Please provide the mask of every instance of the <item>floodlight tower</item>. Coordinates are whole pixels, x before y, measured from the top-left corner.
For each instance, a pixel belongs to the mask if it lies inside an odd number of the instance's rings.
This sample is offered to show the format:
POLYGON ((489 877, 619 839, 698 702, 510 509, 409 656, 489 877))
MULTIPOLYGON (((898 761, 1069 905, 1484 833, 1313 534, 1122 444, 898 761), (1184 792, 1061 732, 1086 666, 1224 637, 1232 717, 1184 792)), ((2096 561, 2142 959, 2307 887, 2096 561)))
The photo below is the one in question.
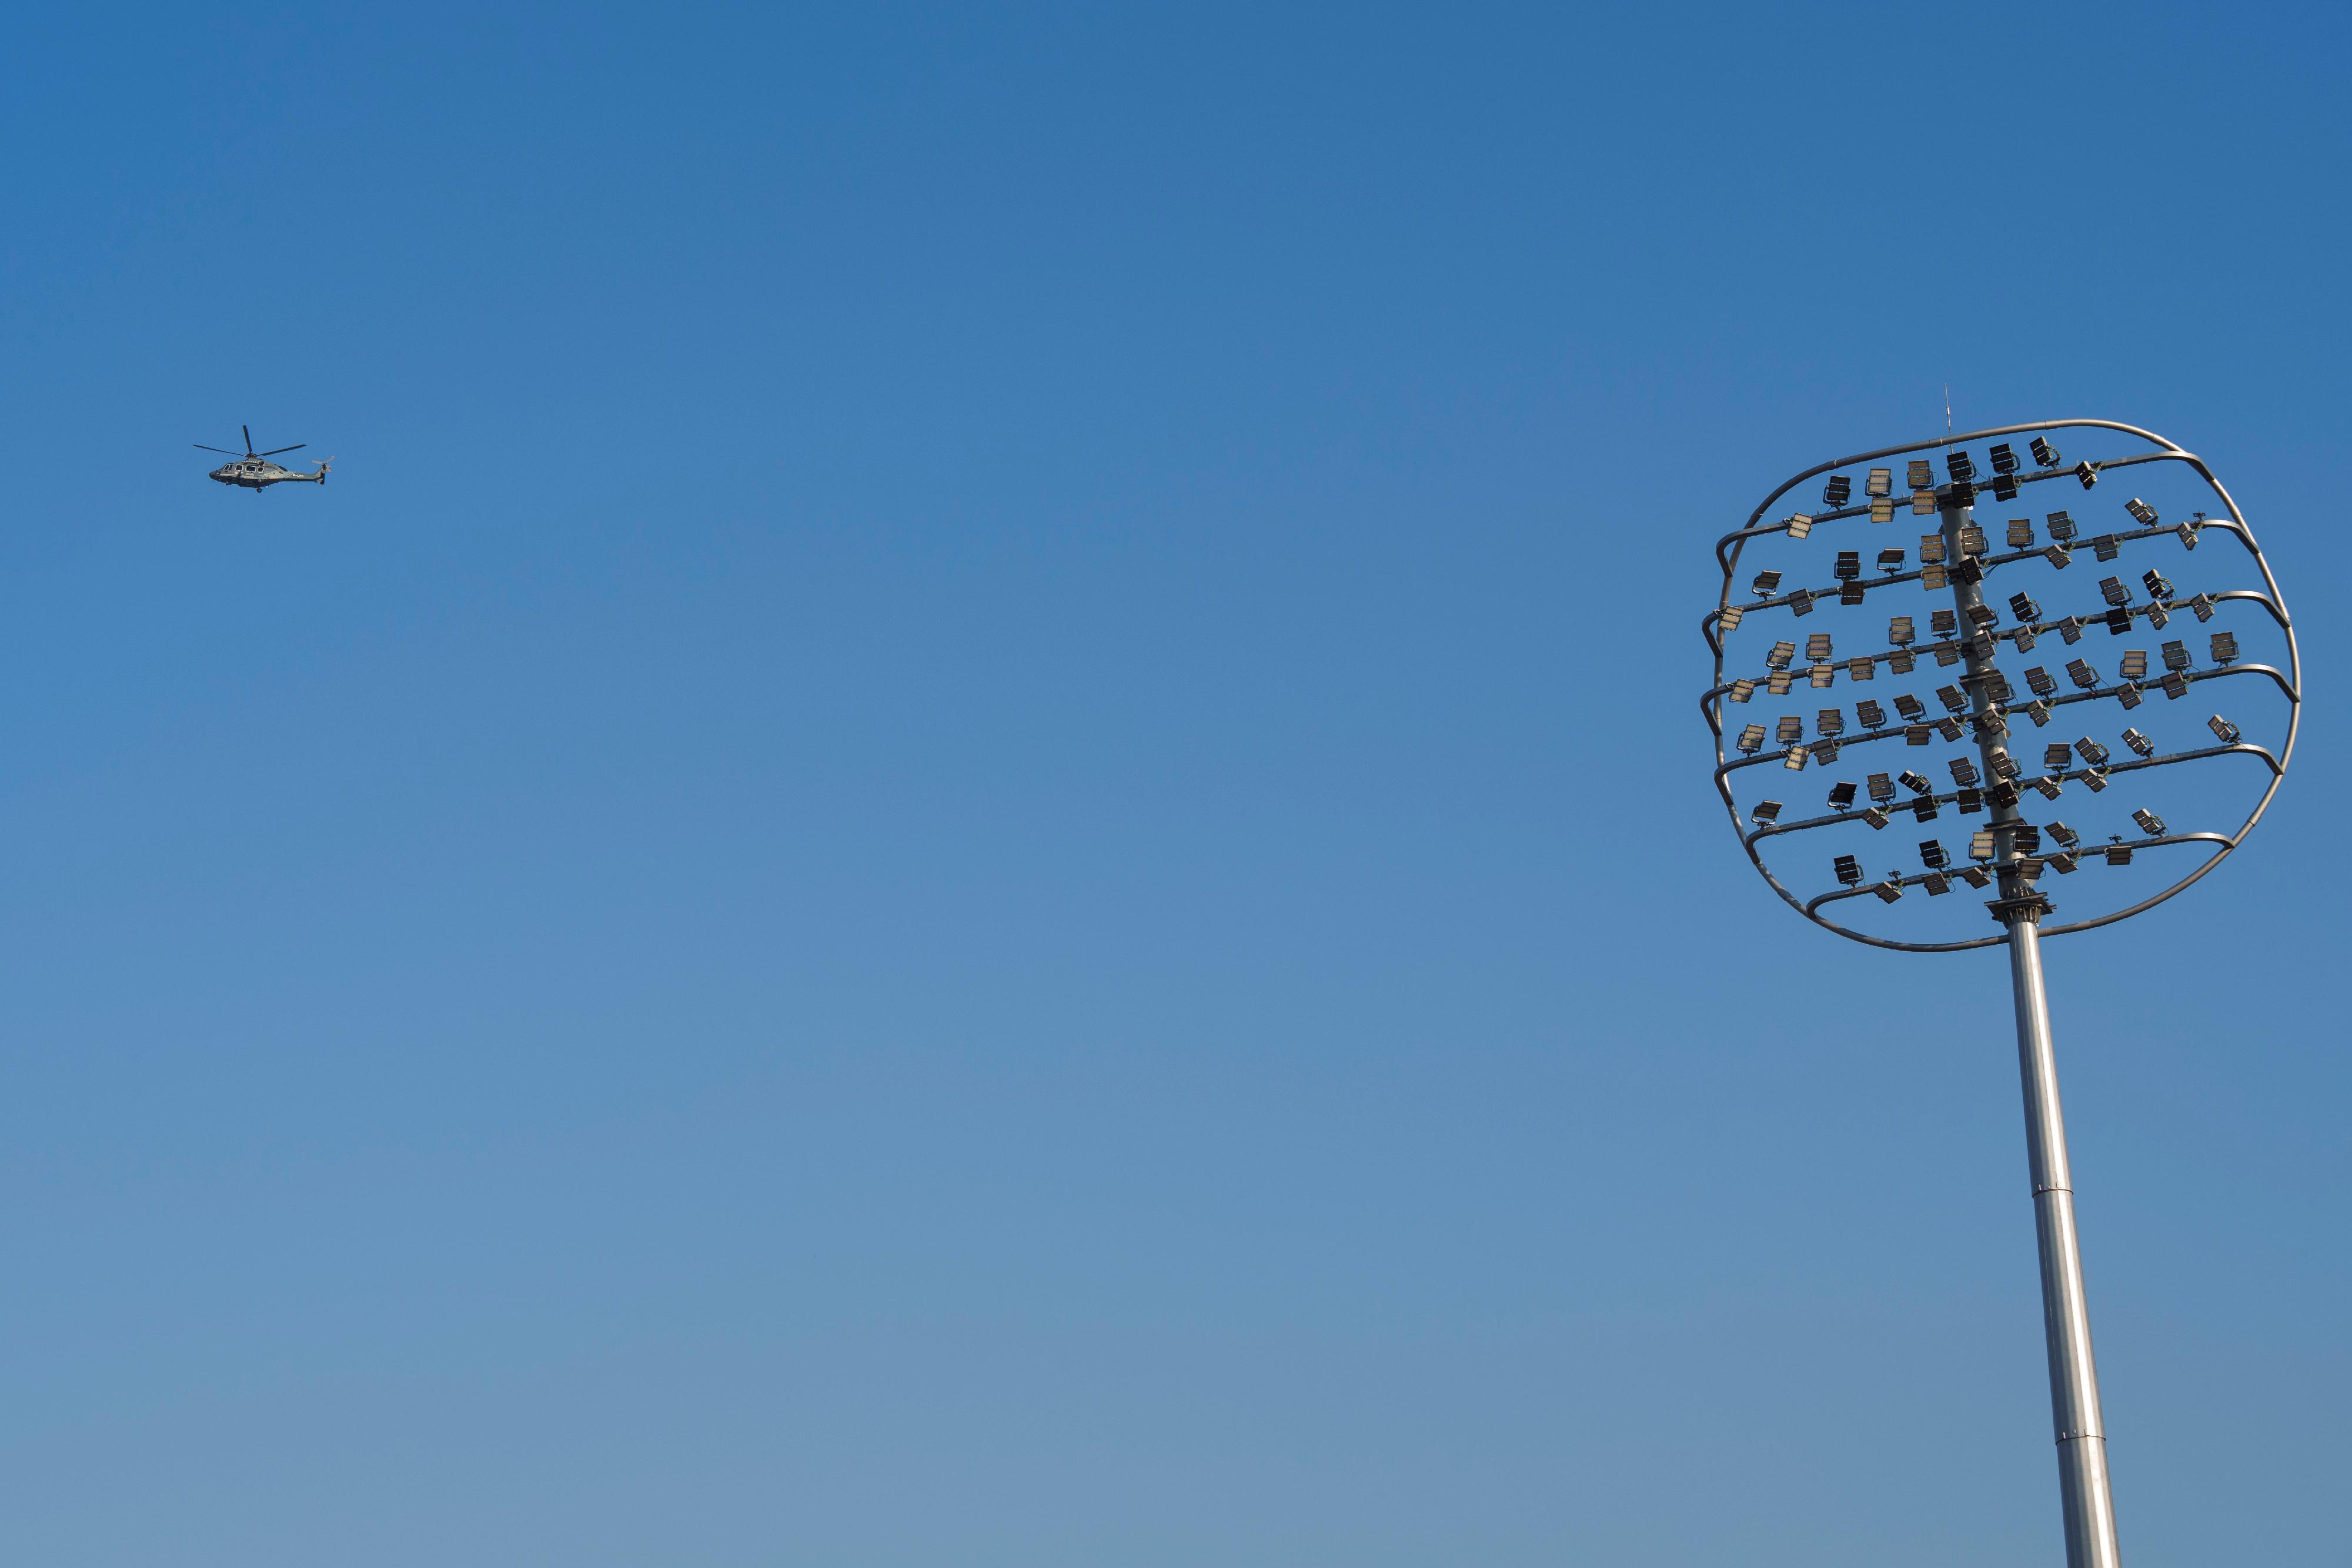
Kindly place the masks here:
POLYGON ((2064 420, 1996 428, 1881 449, 1807 468, 1778 487, 1717 549, 1723 591, 1701 627, 1715 657, 1715 682, 1700 705, 1717 742, 1717 788, 1752 863, 1782 898, 1813 923, 1862 943, 1908 952, 1951 952, 2004 944, 2010 952, 2068 1568, 2118 1568, 2119 1555, 2042 956, 2042 938, 2103 926, 2150 909, 2200 880, 2244 841, 2282 784, 2299 726, 2300 657, 2277 583, 2241 511, 2201 459, 2154 433, 2107 421, 2064 420), (2183 592, 2153 563, 2139 576, 2145 603, 2118 573, 2099 580, 2100 606, 2052 618, 2034 597, 2032 578, 2063 571, 2085 545, 2098 564, 2176 545, 2190 552, 2212 532, 2234 538, 2261 585, 2183 592), (2210 633, 2210 668, 2200 669, 2185 638, 2162 643, 2160 676, 2142 648, 2124 651, 2112 685, 2083 656, 2064 660, 2069 691, 2041 664, 2021 669, 2022 696, 2004 668, 2052 635, 2071 651, 2088 634, 2161 633, 2180 614, 2202 622, 2252 612, 2248 626, 2278 644, 2284 666, 2245 661, 2232 626, 2210 633), (2094 733, 2106 700, 2132 714, 2155 691, 2175 705, 2199 685, 2242 675, 2273 713, 2274 750, 2215 712, 2186 745, 2141 729, 2195 728, 2137 713, 2119 737, 2132 757, 2121 761, 2094 733), (1829 767, 1872 743, 1930 747, 1963 745, 1948 761, 1953 790, 1890 758, 1865 778, 1866 806, 1851 777, 1830 784, 1826 814, 1785 821, 1780 801, 1755 799, 1744 821, 1738 800, 1750 782, 1829 767), (2110 784, 2175 788, 2180 810, 2236 816, 2218 797, 2250 781, 2261 789, 2235 830, 2175 831, 2144 802, 2104 847, 2059 820, 2028 821, 2075 783, 2096 817, 2110 784), (1998 549, 1976 517, 1981 501, 2038 510, 2024 489, 2062 501, 2060 480, 2091 492, 2104 478, 2144 465, 2136 486, 2205 504, 2171 524, 2139 495, 2120 504, 2129 524, 2089 537, 2063 507, 2044 514, 2045 546, 2031 516, 2010 518, 1998 549), (1727 747, 1727 706, 1791 697, 1801 676, 1811 693, 1877 679, 1880 669, 1933 690, 1937 715, 1914 689, 1892 695, 1897 723, 1871 697, 1856 703, 1857 733, 1848 733, 1843 707, 1819 708, 1810 743, 1801 711, 1779 715, 1768 747, 1763 722, 1745 723, 1727 747), (1913 614, 1890 618, 1886 651, 1836 660, 1832 630, 1807 633, 1801 664, 1792 622, 1831 604, 1844 612, 1909 592, 1915 583, 1929 596, 1931 640, 1919 642, 1913 614), (1903 812, 1925 825, 1947 808, 1984 818, 1960 859, 1929 838, 1917 845, 1924 872, 1869 879, 1855 851, 1903 812), (1806 570, 1804 545, 1849 542, 1902 512, 1936 519, 1911 570, 1901 548, 1878 549, 1875 578, 1864 573, 1861 548, 1837 550, 1829 587, 1780 590, 1784 577, 1806 570), (1826 890, 1806 898, 1766 863, 1766 853, 1816 830, 1842 836, 1826 890), (2062 716, 2085 724, 2080 739, 2047 745, 2037 775, 2011 754, 2012 719, 2043 729, 2062 716), (2042 882, 2102 862, 2085 916, 2045 926, 2056 910, 2042 882), (1966 936, 1937 900, 1957 882, 1997 894, 1985 903, 2001 935, 1966 936), (1826 474, 1819 507, 1765 521, 1784 495, 1826 474), (2210 849, 2170 882, 2133 868, 2136 851, 2163 869, 2170 851, 2210 849), (1888 932, 1909 889, 1928 895, 1905 914, 1941 923, 1944 932, 1888 932), (1772 559, 1736 603, 1742 555, 1754 546, 1772 559), (2069 465, 2049 438, 2061 431, 2100 453, 2069 465), (1990 583, 2000 572, 2012 623, 2005 626, 1990 583), (2004 437, 2029 437, 2030 468, 2004 437), (1867 467, 1858 506, 1848 473, 1867 467), (1786 626, 1759 661, 1749 649, 1786 626), (1969 446, 1990 441, 1982 474, 1969 446), (2232 758, 2259 763, 2258 774, 2222 763, 2232 758))

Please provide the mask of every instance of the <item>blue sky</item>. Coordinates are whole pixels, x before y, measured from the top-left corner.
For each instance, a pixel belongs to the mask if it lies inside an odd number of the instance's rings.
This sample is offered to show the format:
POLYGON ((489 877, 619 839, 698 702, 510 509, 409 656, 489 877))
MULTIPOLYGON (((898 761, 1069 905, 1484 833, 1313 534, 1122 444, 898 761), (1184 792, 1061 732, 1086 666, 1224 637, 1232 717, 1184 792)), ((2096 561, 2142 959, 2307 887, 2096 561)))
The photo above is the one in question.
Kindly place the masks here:
POLYGON ((11 1556, 50 1563, 1339 1564, 1976 1564, 2056 1555, 2057 1512, 2006 978, 1999 953, 1905 958, 1812 931, 1757 882, 1720 819, 1697 716, 1714 541, 1790 471, 1941 426, 2087 414, 2149 425, 2204 453, 2248 510, 2297 615, 2310 697, 2295 774, 2250 847, 2188 898, 2049 953, 2124 1544, 2136 1565, 2340 1558, 2347 1426, 2343 846, 2343 626, 2332 554, 2345 486, 2345 24, 2332 9, 1449 8, 434 10, 54 10, 18 21, 2 72, 1 397, 13 459, 0 554, 0 1505, 11 1556), (338 458, 331 483, 247 496, 202 476, 238 428, 338 458))

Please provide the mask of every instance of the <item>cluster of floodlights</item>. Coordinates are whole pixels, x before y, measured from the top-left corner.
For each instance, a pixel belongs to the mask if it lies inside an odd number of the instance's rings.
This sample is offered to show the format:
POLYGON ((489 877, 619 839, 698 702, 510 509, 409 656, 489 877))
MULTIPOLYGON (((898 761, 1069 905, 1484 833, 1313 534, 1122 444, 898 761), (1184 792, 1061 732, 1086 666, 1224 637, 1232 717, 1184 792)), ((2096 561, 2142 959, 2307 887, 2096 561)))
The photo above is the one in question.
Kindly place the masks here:
POLYGON ((1895 904, 1914 888, 1937 898, 1961 883, 2050 906, 2043 882, 2091 864, 2131 865, 2136 852, 2199 845, 2211 852, 2151 897, 2129 882, 2051 934, 2116 920, 2169 896, 2232 850, 2264 810, 2291 754, 2299 706, 2299 667, 2279 591, 2237 507, 2195 455, 2129 426, 2071 422, 2035 428, 2023 444, 1970 436, 1825 464, 1781 486, 1717 550, 1724 588, 1703 629, 1716 657, 1716 681, 1701 705, 1717 742, 1717 785, 1752 862, 1781 895, 1820 925, 1883 946, 1935 948, 1987 946, 2001 936, 1915 944, 1855 931, 1837 917, 1853 896, 1895 904), (2074 786, 2094 796, 2127 783, 2126 796, 2159 781, 2149 770, 2222 758, 2252 758, 2265 788, 2235 828, 2173 832, 2147 801, 2126 800, 2095 854, 2060 821, 2030 821, 2074 786), (2158 742, 2142 705, 2189 702, 2194 686, 2245 675, 2284 695, 2281 735, 2270 747, 2250 740, 2221 703, 2189 704, 2203 723, 2196 743, 2158 742), (1946 811, 1982 819, 1958 856, 1931 838, 1918 844, 1918 869, 1865 870, 1891 857, 1848 841, 1782 875, 1772 853, 1809 843, 1802 834, 1885 831, 1898 814, 1928 823, 1946 811), (2036 508, 2020 499, 2037 482, 2071 479, 2084 491, 2138 465, 2172 465, 2201 484, 2207 508, 2168 519, 2143 497, 2075 497, 2069 507, 2036 508), (2236 541, 2241 581, 2188 591, 2178 583, 2202 541, 2218 533, 2236 541), (2136 436, 2150 448, 2066 465, 2045 433, 2067 429, 2136 436), (1964 748, 1943 761, 1948 788, 1878 753, 1875 744, 1964 748), (1915 547, 1874 545, 1865 536, 1903 507, 1937 521, 1915 547), (2286 668, 2244 659, 2238 637, 2249 612, 2280 633, 2286 668), (1793 813, 1781 799, 1806 768, 1848 770, 1827 782, 1822 810, 1793 813), (1767 519, 1789 492, 1823 475, 1820 506, 1767 519), (2103 565, 2130 551, 2141 555, 2106 575, 2063 576, 2083 553, 2103 565), (1821 576, 1790 565, 1786 545, 1805 544, 1831 558, 1821 576), (1774 548, 1776 565, 1743 575, 1741 555, 1759 543, 1774 548), (1873 603, 1886 611, 1883 647, 1871 648, 1880 621, 1842 614, 1873 603), (2026 513, 1989 525, 1977 513, 1988 501, 2026 513), (1871 684, 1847 705, 1821 695, 1871 684), (1783 698, 1788 710, 1748 717, 1783 698))
MULTIPOLYGON (((1776 490, 1717 549, 1722 593, 1703 624, 1717 671, 1701 707, 1716 738, 1717 789, 1748 856, 1776 891, 1811 920, 1862 942, 1916 952, 2005 945, 2009 947, 2042 1280, 2053 1416, 2069 1568, 2119 1568, 2120 1561, 2040 939, 2111 923, 2173 896, 2239 846, 2269 805, 2292 756, 2299 715, 2300 659, 2275 580, 2236 506, 2199 457, 2151 434, 2108 422, 2070 421, 1992 430, 1863 455, 1805 471, 1776 490), (2148 800, 2152 792, 2201 762, 2263 786, 2244 821, 2229 831, 2175 829, 2148 800), (1855 930, 1840 915, 1909 920, 1959 883, 1982 892, 2001 935, 1912 942, 1855 930), (2072 477, 2084 492, 2138 465, 2150 465, 2131 487, 2169 497, 2166 477, 2200 482, 2208 508, 2169 522, 2139 494, 2113 508, 2062 490, 2031 493, 2074 502, 2085 518, 2025 500, 2029 486, 2072 477), (1916 872, 1899 866, 1876 878, 1865 865, 1899 814, 1913 819, 1897 843, 1950 810, 1965 845, 1918 838, 1916 872), (2046 889, 2089 864, 2130 865, 2137 854, 2183 874, 2135 904, 2136 877, 2103 875, 2066 883, 2064 924, 2046 889), (1888 525, 1906 497, 1912 515, 1937 519, 1918 539, 1916 567, 1899 546, 1875 549, 1875 576, 1863 570, 1872 527, 1888 525), (2249 585, 2185 591, 2175 582, 2205 537, 2220 532, 2243 549, 2194 557, 2201 576, 2219 557, 2249 585), (1779 800, 1808 768, 1832 771, 1823 810, 1792 821, 1779 800), (1830 852, 1796 856, 1798 872, 1823 881, 1822 892, 1795 891, 1766 861, 1765 851, 1820 844, 1830 852), (2049 438, 2063 429, 2097 444, 2143 444, 2068 466, 2049 438), (2267 688, 2284 694, 2284 724, 2272 749, 2247 738, 2240 722, 2273 710, 2267 688), (2286 668, 2245 658, 2238 633, 2268 620, 2286 668), (1824 476, 1820 507, 1767 520, 1792 489, 1824 476), (1780 551, 1818 537, 1832 564, 1799 571, 1780 551), (1884 649, 1855 651, 1874 637, 1875 616, 1849 613, 1866 603, 1890 610, 1884 649), (2063 575, 2086 548, 2097 564, 2133 559, 2109 574, 2063 575), (1777 559, 1742 584, 1742 554, 1761 542, 1777 559), (2239 715, 2183 723, 2223 692, 2239 715), (1900 914, 1877 913, 1916 887, 1930 895, 1900 914), (2204 624, 2210 629, 2201 666, 2184 617, 2204 624), (1827 707, 1841 680, 1872 694, 1827 707), (1988 501, 1999 507, 2000 544, 1978 512, 1988 501)), ((2175 815, 2209 810, 2200 789, 2175 815)))

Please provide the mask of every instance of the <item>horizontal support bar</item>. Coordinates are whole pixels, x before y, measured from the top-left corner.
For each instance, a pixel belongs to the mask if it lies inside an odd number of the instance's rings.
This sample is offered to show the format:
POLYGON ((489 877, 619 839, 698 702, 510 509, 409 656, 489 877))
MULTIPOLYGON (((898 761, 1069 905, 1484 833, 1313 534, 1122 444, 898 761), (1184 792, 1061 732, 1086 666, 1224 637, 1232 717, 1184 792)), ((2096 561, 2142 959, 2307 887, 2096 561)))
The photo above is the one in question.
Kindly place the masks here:
MULTIPOLYGON (((2201 841, 2234 848, 2235 841, 2222 834, 2194 832, 2083 847, 2074 852, 2086 864, 2094 856, 2103 859, 2108 848, 2136 850, 2201 841)), ((1813 915, 1822 905, 1849 898, 1874 895, 1875 888, 1891 884, 1901 888, 1925 884, 1933 873, 1897 878, 1884 878, 1850 888, 1841 888, 1821 895, 1803 905, 1803 913, 1813 915)), ((2021 856, 2006 861, 1970 863, 1996 875, 2021 856)), ((1957 864, 1941 874, 1953 881, 1961 881, 1957 864)), ((2048 861, 2049 854, 2032 857, 2048 861)))

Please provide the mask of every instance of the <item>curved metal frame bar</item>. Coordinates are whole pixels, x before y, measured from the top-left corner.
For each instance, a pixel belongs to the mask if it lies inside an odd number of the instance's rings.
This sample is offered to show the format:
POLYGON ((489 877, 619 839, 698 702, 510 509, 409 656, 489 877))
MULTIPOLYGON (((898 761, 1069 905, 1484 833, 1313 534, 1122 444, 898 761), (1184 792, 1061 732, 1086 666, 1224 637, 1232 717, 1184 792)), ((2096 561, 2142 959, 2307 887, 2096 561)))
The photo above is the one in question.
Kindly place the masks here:
MULTIPOLYGON (((2284 636, 2290 662, 2285 676, 2264 665, 2238 665, 2198 674, 2204 678, 2236 671, 2266 673, 2277 681, 2290 706, 2286 740, 2274 759, 2260 747, 2231 747, 2115 766, 2105 772, 2248 749, 2259 752, 2273 769, 2270 784, 2234 834, 2182 833, 2142 843, 2212 842, 2221 847, 2178 882, 2135 904, 2092 919, 2042 926, 2042 937, 2095 929, 2145 912, 2187 890, 2239 847, 2260 821, 2283 782, 2300 730, 2300 650, 2274 575, 2234 499, 2199 456, 2149 431, 2113 421, 2074 419, 2007 425, 1878 449, 1817 465, 1792 476, 1763 497, 1742 528, 1718 540, 1716 550, 1724 577, 1717 607, 1702 620, 1701 632, 1714 656, 1714 687, 1701 698, 1702 712, 1715 738, 1717 764, 1713 779, 1743 849, 1765 882, 1793 909, 1818 925, 1864 945, 1908 952, 1962 951, 2008 943, 2008 934, 1948 943, 1908 943, 1860 932, 1817 913, 1818 905, 1872 892, 1873 883, 1802 902, 1765 866, 1756 842, 1768 834, 1746 832, 1726 777, 1737 768, 1785 758, 1787 747, 1752 757, 1727 758, 1719 698, 1730 688, 1725 675, 1725 649, 1715 625, 1730 604, 1740 556, 1749 539, 1786 529, 1787 523, 1761 524, 1760 519, 1780 498, 1812 477, 1884 458, 1930 451, 2009 435, 2077 428, 2112 431, 2143 439, 2158 449, 2090 465, 2097 473, 2149 462, 2179 461, 2190 466, 2228 509, 2229 518, 2210 517, 2202 525, 2234 535, 2261 570, 2267 593, 2232 590, 2213 599, 2255 599, 2273 617, 2284 636)), ((2021 484, 2074 475, 2063 467, 2015 475, 2021 484)), ((1813 515, 1813 525, 1867 513, 1866 507, 1813 515)), ((1904 733, 1890 727, 1839 742, 1843 746, 1904 733)), ((2087 700, 2114 694, 2102 689, 2053 700, 2087 700)), ((1743 613, 1789 603, 1788 595, 1759 607, 1742 606, 1743 613)), ((1988 568, 2039 551, 1987 560, 1988 568)))

